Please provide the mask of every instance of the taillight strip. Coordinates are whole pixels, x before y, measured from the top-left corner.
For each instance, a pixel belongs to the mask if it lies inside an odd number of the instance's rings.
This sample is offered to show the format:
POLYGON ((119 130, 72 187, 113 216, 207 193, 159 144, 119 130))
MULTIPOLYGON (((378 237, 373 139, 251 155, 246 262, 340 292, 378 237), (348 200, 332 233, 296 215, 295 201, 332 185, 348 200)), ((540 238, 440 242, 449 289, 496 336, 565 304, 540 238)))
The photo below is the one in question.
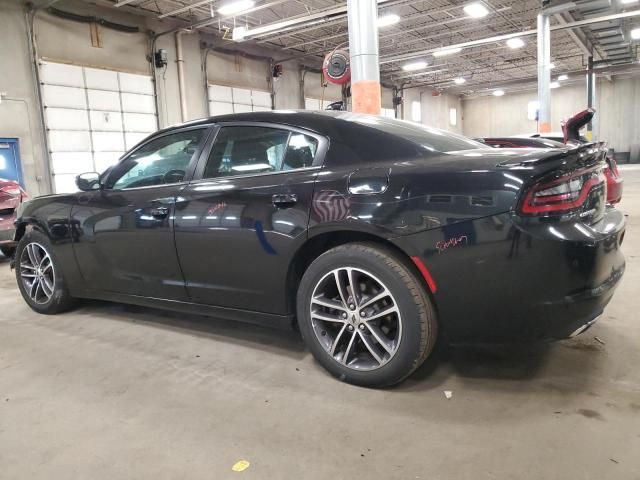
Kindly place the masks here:
POLYGON ((582 205, 593 188, 602 183, 606 185, 606 179, 602 171, 602 166, 598 166, 585 169, 571 173, 547 183, 534 185, 527 193, 521 206, 521 212, 525 214, 534 214, 565 211, 571 210, 577 208, 582 205), (548 196, 543 200, 546 202, 556 202, 560 201, 564 203, 536 205, 534 195, 538 192, 570 181, 575 178, 579 177, 599 170, 598 177, 589 179, 583 184, 578 197, 572 200, 561 198, 572 194, 568 193, 548 196))

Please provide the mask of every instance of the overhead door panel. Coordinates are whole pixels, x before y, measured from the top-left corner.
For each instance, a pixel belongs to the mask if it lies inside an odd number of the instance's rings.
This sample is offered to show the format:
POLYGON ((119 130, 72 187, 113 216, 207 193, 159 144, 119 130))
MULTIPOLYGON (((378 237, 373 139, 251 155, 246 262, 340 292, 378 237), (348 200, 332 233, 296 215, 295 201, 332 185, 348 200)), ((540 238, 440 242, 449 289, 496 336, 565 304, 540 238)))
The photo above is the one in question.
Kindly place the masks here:
POLYGON ((80 130, 87 131, 89 128, 89 121, 86 110, 62 108, 52 108, 50 107, 45 110, 45 114, 48 128, 55 130, 80 130))
POLYGON ((84 109, 86 108, 86 97, 84 89, 75 87, 67 87, 56 85, 49 85, 45 84, 42 89, 44 105, 48 108, 51 107, 77 108, 84 109))
POLYGON ((153 94, 153 84, 151 76, 42 61, 39 65, 49 140, 52 172, 57 193, 75 191, 74 176, 91 170, 101 172, 118 161, 125 151, 157 129, 157 119, 153 94))
POLYGON ((84 78, 82 68, 77 66, 64 64, 45 62, 41 62, 40 67, 40 76, 43 83, 50 85, 61 85, 70 87, 74 86, 84 88, 84 78))
POLYGON ((210 115, 223 115, 233 113, 239 113, 255 111, 265 111, 272 110, 272 106, 271 93, 264 91, 218 85, 209 85, 208 89, 209 109, 210 115))
POLYGON ((121 93, 122 105, 122 110, 128 112, 141 113, 154 114, 155 109, 153 97, 149 95, 130 93, 121 93))
POLYGON ((119 91, 118 82, 118 76, 117 72, 108 70, 89 68, 85 67, 84 69, 86 88, 113 91, 119 91))
POLYGON ((122 132, 123 130, 122 114, 118 111, 90 111, 90 119, 92 130, 97 131, 118 131, 122 132))

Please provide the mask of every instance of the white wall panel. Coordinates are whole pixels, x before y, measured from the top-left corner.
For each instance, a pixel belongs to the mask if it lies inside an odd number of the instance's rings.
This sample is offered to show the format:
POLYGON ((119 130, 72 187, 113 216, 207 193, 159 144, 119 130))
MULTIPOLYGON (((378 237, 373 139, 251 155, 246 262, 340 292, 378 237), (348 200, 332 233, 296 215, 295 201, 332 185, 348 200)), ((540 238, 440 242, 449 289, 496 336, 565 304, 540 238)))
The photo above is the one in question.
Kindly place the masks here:
POLYGON ((210 115, 221 115, 234 113, 233 104, 224 102, 211 101, 209 102, 210 110, 210 115))
POLYGON ((57 193, 73 193, 78 191, 75 181, 77 174, 63 174, 61 175, 54 175, 54 188, 57 193))
POLYGON ((98 90, 93 90, 89 89, 87 92, 88 100, 90 109, 99 110, 115 111, 120 111, 120 98, 118 92, 114 92, 98 90))
POLYGON ((155 108, 153 96, 129 93, 121 93, 122 105, 122 110, 125 112, 154 114, 155 108))
POLYGON ((54 174, 68 174, 72 173, 77 174, 94 171, 93 161, 91 152, 86 152, 59 152, 51 154, 52 160, 52 169, 54 174))
POLYGON ((122 92, 146 94, 149 95, 153 95, 153 84, 150 76, 119 72, 120 85, 120 89, 122 92))
POLYGON ((143 133, 125 132, 125 141, 126 149, 129 150, 131 149, 140 142, 145 139, 148 135, 147 133, 143 133))
POLYGON ((271 107, 271 97, 270 93, 266 92, 259 91, 253 90, 252 93, 252 100, 254 106, 267 107, 270 111, 271 107))
POLYGON ((312 98, 305 98, 305 109, 310 110, 320 110, 320 100, 312 98))
POLYGON ((255 112, 260 111, 271 111, 271 108, 269 107, 258 106, 254 105, 253 107, 253 111, 255 112))
POLYGON ((47 108, 45 111, 46 119, 48 128, 55 130, 88 130, 89 126, 89 123, 86 110, 58 108, 47 108))
POLYGON ((94 157, 95 166, 95 170, 100 173, 105 171, 109 167, 116 164, 124 153, 123 151, 121 152, 95 152, 94 157))
POLYGON ((233 100, 231 87, 226 86, 214 85, 209 85, 208 89, 209 97, 209 101, 216 101, 227 102, 231 103, 233 100))
POLYGON ((121 113, 118 111, 96 111, 94 110, 89 112, 91 123, 91 129, 95 131, 123 131, 123 125, 121 113))
POLYGON ((117 72, 109 70, 89 68, 85 68, 85 79, 87 88, 96 89, 108 90, 117 92, 119 90, 118 85, 118 79, 117 72))
POLYGON ((94 152, 118 152, 124 150, 124 139, 122 133, 118 132, 97 132, 93 131, 91 135, 92 139, 93 147, 94 152))
POLYGON ((84 87, 84 83, 82 67, 71 65, 46 62, 41 62, 40 69, 40 73, 41 81, 46 84, 55 84, 69 86, 84 87))
POLYGON ((252 110, 252 106, 250 105, 238 104, 234 104, 234 112, 236 113, 240 113, 251 112, 252 110))
POLYGON ((232 87, 233 97, 233 102, 236 104, 240 103, 246 105, 251 105, 251 90, 244 89, 232 87))
POLYGON ((150 133, 156 130, 156 115, 131 113, 123 113, 124 125, 125 131, 130 132, 135 132, 150 133))
POLYGON ((43 99, 45 107, 81 108, 86 108, 86 103, 85 90, 80 88, 72 87, 66 87, 54 85, 48 85, 44 84, 42 89, 43 93, 43 99))
POLYGON ((52 152, 64 152, 91 151, 91 145, 89 133, 88 131, 49 130, 49 146, 52 152))

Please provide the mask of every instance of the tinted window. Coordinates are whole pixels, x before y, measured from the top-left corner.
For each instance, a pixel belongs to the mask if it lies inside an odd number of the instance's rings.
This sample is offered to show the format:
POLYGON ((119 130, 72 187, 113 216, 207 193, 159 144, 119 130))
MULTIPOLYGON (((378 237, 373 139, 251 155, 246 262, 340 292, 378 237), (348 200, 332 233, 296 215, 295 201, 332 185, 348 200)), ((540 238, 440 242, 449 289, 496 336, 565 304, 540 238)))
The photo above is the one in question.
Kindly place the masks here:
POLYGON ((219 131, 209 157, 203 178, 214 178, 220 176, 248 173, 264 173, 308 167, 312 165, 318 146, 318 142, 315 138, 305 135, 273 128, 245 126, 224 127, 219 131))
POLYGON ((398 136, 419 145, 428 150, 439 152, 449 152, 482 148, 489 148, 484 144, 458 134, 453 133, 413 122, 403 121, 381 117, 361 116, 352 116, 353 120, 358 123, 364 124, 387 133, 398 136))
POLYGON ((290 137, 282 169, 287 170, 299 168, 304 168, 312 166, 318 147, 318 140, 310 136, 298 133, 292 133, 290 137))
POLYGON ((167 135, 154 139, 134 152, 123 162, 114 167, 110 175, 107 187, 115 189, 120 189, 159 185, 179 182, 183 181, 189 164, 196 153, 207 129, 195 129, 167 135))

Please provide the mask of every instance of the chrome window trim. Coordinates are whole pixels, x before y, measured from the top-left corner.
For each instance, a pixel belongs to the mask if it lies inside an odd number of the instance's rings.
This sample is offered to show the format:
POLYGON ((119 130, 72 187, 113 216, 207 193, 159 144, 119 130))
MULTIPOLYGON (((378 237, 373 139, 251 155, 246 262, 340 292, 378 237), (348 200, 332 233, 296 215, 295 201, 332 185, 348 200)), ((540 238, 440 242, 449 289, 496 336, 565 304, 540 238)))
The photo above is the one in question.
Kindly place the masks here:
MULTIPOLYGON (((260 177, 295 173, 309 171, 320 170, 323 166, 310 166, 312 167, 307 167, 295 169, 270 172, 253 173, 224 176, 194 179, 188 184, 191 185, 200 184, 206 182, 206 183, 217 182, 235 179, 246 178, 255 178, 260 177)), ((146 188, 145 186, 140 188, 146 188)))

